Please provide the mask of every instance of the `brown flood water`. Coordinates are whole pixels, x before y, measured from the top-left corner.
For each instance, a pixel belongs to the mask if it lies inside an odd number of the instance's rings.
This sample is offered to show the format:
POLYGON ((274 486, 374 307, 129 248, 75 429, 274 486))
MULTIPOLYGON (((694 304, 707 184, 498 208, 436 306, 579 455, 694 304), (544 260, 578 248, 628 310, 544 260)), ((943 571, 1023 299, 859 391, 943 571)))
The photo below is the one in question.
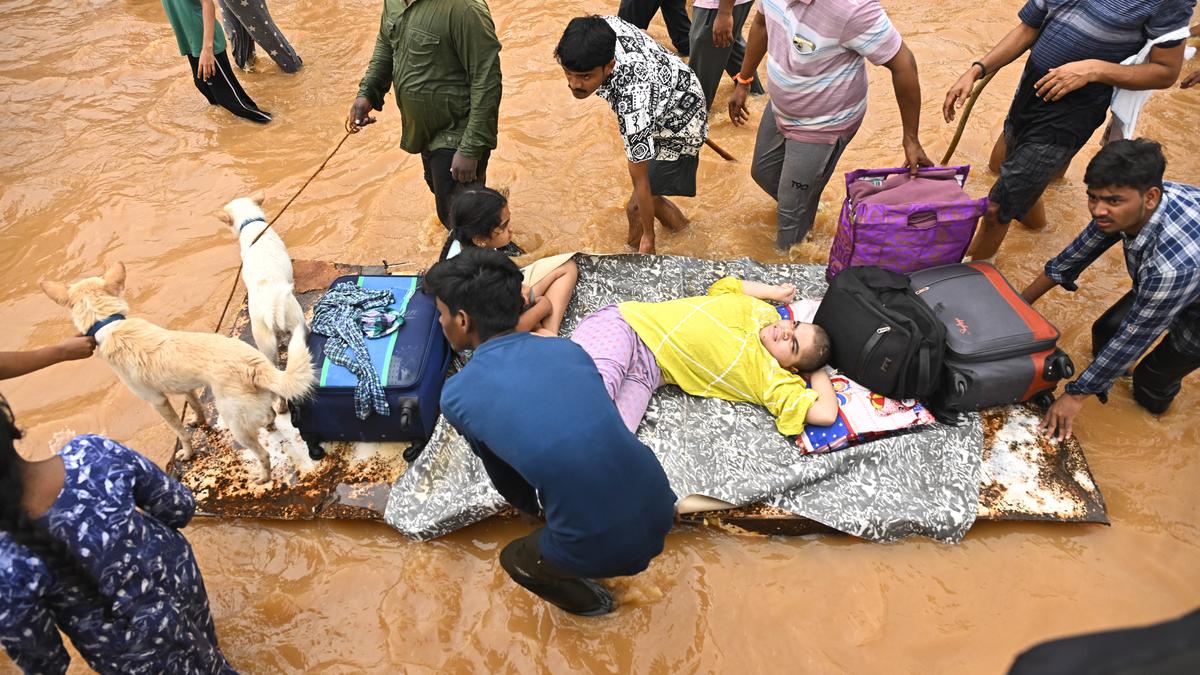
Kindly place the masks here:
MULTIPOLYGON (((553 610, 507 580, 495 559, 499 548, 529 525, 488 522, 432 543, 411 543, 383 524, 196 520, 187 530, 205 575, 222 645, 232 665, 245 672, 543 671, 680 672, 1003 672, 1015 654, 1035 642, 1071 633, 1162 620, 1199 606, 1200 379, 1192 377, 1169 415, 1157 420, 1133 406, 1126 381, 1117 385, 1109 405, 1088 402, 1076 426, 1110 509, 1113 527, 982 523, 956 547, 916 539, 882 546, 842 537, 794 539, 739 536, 716 530, 679 530, 649 572, 618 584, 623 606, 610 617, 586 621, 553 610)), ((158 0, 88 3, 3 0, 0 36, 0 93, 5 109, 0 177, 0 309, 4 328, 0 350, 34 348, 71 334, 68 319, 35 285, 42 276, 74 281, 120 259, 129 267, 128 296, 136 314, 176 329, 212 330, 238 263, 237 244, 213 214, 227 199, 263 188, 273 216, 342 137, 342 121, 372 49, 380 1, 273 2, 274 16, 306 61, 302 73, 284 76, 264 55, 242 84, 277 120, 264 129, 206 105, 191 84, 158 0)), ((505 95, 489 181, 510 188, 517 241, 539 256, 570 249, 620 252, 628 181, 613 116, 601 100, 575 101, 550 54, 566 20, 580 13, 614 11, 617 3, 491 0, 503 52, 505 95)), ((428 266, 443 240, 417 159, 398 150, 399 117, 390 99, 379 123, 351 139, 277 225, 295 258, 377 264, 382 259, 428 266)), ((831 183, 813 241, 783 257, 772 250, 774 210, 748 175, 754 128, 734 129, 723 111, 729 85, 721 85, 711 137, 742 160, 728 164, 706 149, 701 156, 698 198, 680 201, 695 223, 684 234, 659 236, 660 253, 822 262, 843 188, 831 183)), ((67 432, 106 433, 163 462, 174 439, 152 410, 126 390, 102 362, 64 364, 2 385, 29 436, 23 450, 44 457, 67 432)), ((931 157, 941 156, 953 132, 938 113, 946 87, 1014 24, 1020 1, 883 2, 919 60, 924 88, 922 138, 931 157)), ((1050 226, 1041 233, 1014 227, 999 264, 1021 286, 1087 222, 1080 163, 1046 193, 1050 226)), ((1064 330, 1066 350, 1086 363, 1090 322, 1129 286, 1116 250, 1092 269, 1080 294, 1052 293, 1039 307, 1064 330)), ((1166 142, 1171 180, 1200 182, 1195 144, 1200 90, 1156 93, 1143 115, 1141 133, 1166 142)), ((886 71, 872 68, 870 113, 838 169, 895 165, 901 129, 886 71)), ((981 99, 954 161, 976 166, 968 190, 982 196, 993 178, 985 166, 1021 67, 1005 68, 981 99)), ((650 32, 666 40, 658 20, 650 32)))

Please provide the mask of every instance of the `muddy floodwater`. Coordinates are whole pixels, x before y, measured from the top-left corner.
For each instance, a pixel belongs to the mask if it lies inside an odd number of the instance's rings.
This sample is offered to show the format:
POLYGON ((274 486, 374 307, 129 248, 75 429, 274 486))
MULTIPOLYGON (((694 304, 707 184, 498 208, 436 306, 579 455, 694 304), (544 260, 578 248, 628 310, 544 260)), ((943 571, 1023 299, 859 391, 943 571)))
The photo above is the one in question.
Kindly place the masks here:
MULTIPOLYGON (((1156 419, 1133 405, 1127 380, 1117 384, 1107 407, 1091 399, 1075 424, 1113 519, 1111 527, 981 523, 957 546, 916 539, 885 546, 837 536, 801 539, 749 537, 714 529, 676 531, 649 572, 617 584, 621 609, 602 619, 581 619, 554 610, 509 581, 495 560, 499 549, 531 525, 489 521, 431 543, 411 543, 382 523, 195 520, 186 530, 203 570, 222 647, 233 666, 246 673, 473 672, 1002 672, 1017 652, 1042 639, 1170 618, 1200 605, 1200 377, 1192 376, 1169 414, 1156 419)), ((269 216, 277 212, 336 145, 378 31, 380 0, 273 0, 270 10, 306 63, 298 75, 284 75, 264 54, 241 82, 275 121, 261 128, 208 105, 194 89, 158 0, 86 2, 3 0, 0 4, 0 141, 0 350, 35 348, 72 334, 66 314, 37 289, 40 277, 71 281, 120 260, 128 267, 127 294, 134 314, 176 329, 213 330, 239 262, 235 238, 213 214, 230 198, 263 189, 269 216)), ((516 241, 539 256, 571 249, 622 252, 628 179, 614 117, 602 99, 574 100, 551 54, 565 21, 578 14, 615 11, 617 2, 490 1, 502 50, 504 96, 488 183, 509 188, 516 241)), ((424 268, 435 259, 443 238, 417 158, 399 150, 400 119, 390 96, 378 123, 350 139, 276 225, 295 258, 424 268)), ((831 182, 811 241, 784 255, 774 252, 774 204, 748 176, 755 129, 765 98, 752 99, 753 125, 734 129, 724 111, 730 83, 724 82, 714 107, 711 137, 740 160, 729 164, 707 149, 701 153, 697 198, 678 200, 694 223, 681 234, 659 234, 659 253, 804 262, 825 260, 844 187, 831 182)), ((29 434, 22 450, 43 458, 69 433, 95 432, 111 436, 164 463, 174 441, 166 426, 97 359, 64 364, 0 385, 29 434)), ((941 98, 959 74, 1015 24, 1019 0, 882 1, 918 59, 924 96, 920 134, 930 157, 940 157, 954 130, 940 119, 941 98)), ((1045 193, 1049 227, 1038 233, 1015 225, 998 264, 1021 287, 1087 223, 1081 160, 1045 193)), ((1088 362, 1090 322, 1130 286, 1117 248, 1086 274, 1080 293, 1053 292, 1038 305, 1064 332, 1063 344, 1079 364, 1088 362)), ((1156 93, 1142 115, 1140 132, 1164 142, 1171 180, 1200 183, 1200 89, 1156 93)), ((901 160, 900 123, 886 70, 872 67, 869 113, 838 169, 896 165, 901 160)), ((1003 70, 980 99, 954 161, 974 165, 967 191, 983 196, 993 180, 985 165, 1020 72, 1020 62, 1003 70)), ((657 18, 650 33, 664 41, 667 33, 657 18)))

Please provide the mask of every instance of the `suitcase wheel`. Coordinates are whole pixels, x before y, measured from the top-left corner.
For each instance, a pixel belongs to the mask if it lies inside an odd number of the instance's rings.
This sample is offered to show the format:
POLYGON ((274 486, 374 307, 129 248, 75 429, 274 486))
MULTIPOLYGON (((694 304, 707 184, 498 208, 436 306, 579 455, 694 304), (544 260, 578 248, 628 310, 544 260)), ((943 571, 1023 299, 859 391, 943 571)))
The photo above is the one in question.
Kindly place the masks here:
POLYGON ((403 458, 407 463, 412 464, 422 453, 427 443, 427 440, 418 440, 413 442, 410 446, 404 450, 402 454, 403 458))
POLYGON ((310 458, 315 461, 323 459, 326 455, 325 451, 319 441, 311 439, 305 439, 306 445, 307 445, 310 458))
POLYGON ((1051 382, 1069 378, 1073 376, 1075 372, 1074 364, 1069 355, 1057 348, 1054 353, 1046 360, 1045 371, 1045 379, 1051 382))
POLYGON ((1055 399, 1054 395, 1052 391, 1044 391, 1030 399, 1034 404, 1043 409, 1048 409, 1053 403, 1055 399))

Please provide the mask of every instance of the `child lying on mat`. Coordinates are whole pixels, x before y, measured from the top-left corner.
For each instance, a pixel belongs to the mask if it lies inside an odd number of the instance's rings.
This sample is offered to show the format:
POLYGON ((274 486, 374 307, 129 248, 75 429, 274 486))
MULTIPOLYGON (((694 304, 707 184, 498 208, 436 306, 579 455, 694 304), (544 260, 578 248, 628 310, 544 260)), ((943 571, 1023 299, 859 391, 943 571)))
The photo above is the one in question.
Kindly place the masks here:
POLYGON ((707 295, 660 302, 628 302, 607 306, 583 318, 571 338, 593 358, 607 389, 628 429, 636 432, 654 390, 664 384, 675 384, 690 394, 763 405, 775 417, 778 430, 785 435, 799 435, 807 424, 832 425, 838 416, 837 399, 824 367, 832 351, 827 334, 816 325, 784 320, 768 300, 783 303, 793 300, 794 285, 772 285, 726 277, 711 285, 707 295), (807 387, 802 373, 812 382, 807 387))

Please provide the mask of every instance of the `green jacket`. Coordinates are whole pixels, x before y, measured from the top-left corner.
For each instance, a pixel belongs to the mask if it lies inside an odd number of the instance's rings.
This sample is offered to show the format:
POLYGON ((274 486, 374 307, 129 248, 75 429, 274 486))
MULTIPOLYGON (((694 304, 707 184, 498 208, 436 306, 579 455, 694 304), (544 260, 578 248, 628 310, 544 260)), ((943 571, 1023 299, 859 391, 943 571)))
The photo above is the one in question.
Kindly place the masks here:
POLYGON ((452 147, 468 157, 479 158, 484 150, 496 148, 498 110, 501 97, 500 47, 489 10, 484 0, 413 0, 410 6, 402 0, 385 0, 379 33, 371 60, 359 89, 359 95, 368 98, 375 110, 381 110, 388 88, 394 85, 397 103, 402 115, 402 148, 411 153, 452 147))

